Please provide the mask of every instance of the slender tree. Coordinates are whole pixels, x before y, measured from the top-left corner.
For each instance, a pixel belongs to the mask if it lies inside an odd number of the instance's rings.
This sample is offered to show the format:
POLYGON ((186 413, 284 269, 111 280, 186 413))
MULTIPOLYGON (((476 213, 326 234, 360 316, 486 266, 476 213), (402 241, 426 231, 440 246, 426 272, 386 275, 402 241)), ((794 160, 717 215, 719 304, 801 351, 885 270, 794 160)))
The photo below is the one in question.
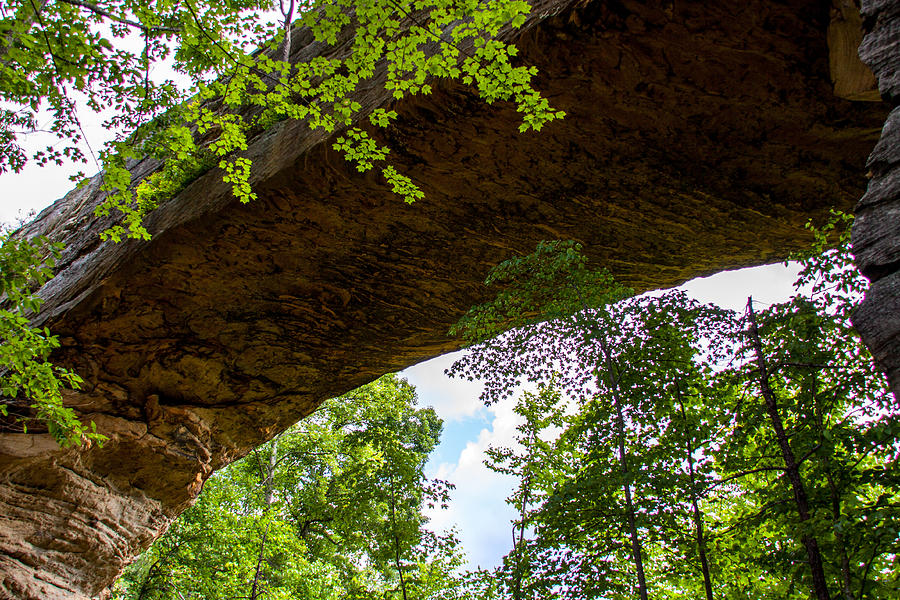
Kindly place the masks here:
MULTIPOLYGON (((800 464, 792 448, 780 414, 777 399, 770 385, 769 377, 771 373, 768 361, 762 347, 755 313, 752 304, 752 298, 747 303, 748 330, 747 334, 753 353, 756 366, 756 379, 784 463, 784 472, 790 483, 792 489, 794 502, 801 524, 805 524, 812 518, 809 500, 800 470, 800 464)), ((812 589, 819 600, 830 600, 819 544, 815 536, 809 533, 801 533, 801 541, 806 550, 809 567, 812 575, 812 589)))
POLYGON ((269 458, 266 469, 260 473, 260 483, 264 489, 263 510, 265 525, 260 539, 258 557, 249 594, 249 600, 257 600, 262 590, 260 577, 266 552, 266 544, 273 515, 272 512, 275 507, 275 472, 278 462, 278 435, 270 442, 269 453, 269 458))
POLYGON ((732 548, 736 556, 771 574, 766 580, 769 591, 748 581, 762 595, 805 597, 811 591, 816 597, 881 598, 896 593, 896 578, 882 556, 900 541, 895 524, 896 487, 884 467, 896 463, 897 408, 884 381, 849 322, 852 307, 865 288, 865 282, 851 267, 847 233, 840 232, 848 219, 840 217, 816 233, 816 248, 801 259, 800 291, 788 301, 759 310, 749 301, 745 321, 746 342, 742 356, 723 375, 734 385, 732 397, 722 396, 723 404, 731 404, 736 424, 717 451, 718 472, 737 489, 727 500, 738 510, 728 516, 733 535, 748 534, 759 542, 732 548), (838 239, 826 239, 826 233, 841 233, 838 239), (780 589, 768 582, 789 582, 780 589))

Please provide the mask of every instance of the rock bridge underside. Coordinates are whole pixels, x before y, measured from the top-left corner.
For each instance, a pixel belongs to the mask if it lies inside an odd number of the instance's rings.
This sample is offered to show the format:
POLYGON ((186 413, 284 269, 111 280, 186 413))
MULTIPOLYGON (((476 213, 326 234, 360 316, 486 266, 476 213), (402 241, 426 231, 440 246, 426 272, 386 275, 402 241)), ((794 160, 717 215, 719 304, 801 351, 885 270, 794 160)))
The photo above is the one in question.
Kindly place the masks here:
MULTIPOLYGON (((483 298, 482 278, 492 265, 545 239, 580 239, 595 261, 638 290, 672 286, 694 276, 777 260, 808 242, 802 225, 833 207, 851 209, 861 198, 854 238, 859 266, 875 281, 856 321, 897 391, 900 380, 900 175, 900 96, 900 2, 864 0, 861 20, 851 0, 676 0, 600 0, 585 2, 539 0, 524 30, 506 34, 541 72, 538 87, 569 116, 538 134, 517 134, 517 114, 507 106, 485 106, 466 88, 438 83, 433 95, 396 104, 399 124, 386 133, 396 168, 414 176, 427 198, 406 207, 375 176, 359 176, 327 143, 297 124, 285 123, 257 138, 251 149, 258 202, 235 204, 216 172, 208 173, 150 216, 151 241, 105 244, 96 235, 109 224, 91 216, 98 199, 96 184, 67 195, 26 228, 25 234, 45 234, 68 244, 57 277, 40 291, 47 301, 41 318, 63 341, 56 360, 77 370, 86 384, 66 400, 111 439, 101 448, 61 451, 46 433, 0 433, 0 598, 82 598, 95 596, 195 498, 208 475, 306 415, 320 402, 387 373, 458 347, 445 331, 469 306, 483 298), (860 26, 867 32, 860 50, 881 87, 855 58, 860 26)), ((293 43, 297 60, 325 51, 299 30, 293 43)), ((390 103, 374 86, 360 96, 368 109, 390 103)))

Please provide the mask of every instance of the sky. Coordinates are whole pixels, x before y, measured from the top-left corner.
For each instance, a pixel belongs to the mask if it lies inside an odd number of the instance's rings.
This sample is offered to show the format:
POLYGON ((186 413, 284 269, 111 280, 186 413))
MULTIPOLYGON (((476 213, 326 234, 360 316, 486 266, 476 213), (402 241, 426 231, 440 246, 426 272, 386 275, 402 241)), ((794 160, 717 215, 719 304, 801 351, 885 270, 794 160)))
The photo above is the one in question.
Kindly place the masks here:
MULTIPOLYGON (((515 513, 504 501, 514 485, 513 479, 492 472, 483 465, 484 451, 490 446, 512 446, 518 421, 513 411, 514 399, 487 408, 478 401, 481 383, 448 378, 444 373, 460 353, 441 356, 406 369, 400 374, 416 386, 421 406, 432 406, 445 423, 441 444, 435 450, 427 467, 427 476, 448 480, 456 486, 449 509, 431 511, 431 528, 439 532, 455 526, 471 567, 491 568, 497 565, 511 547, 511 520, 515 513)), ((744 309, 749 294, 762 303, 779 302, 789 295, 797 271, 796 267, 779 264, 722 273, 690 281, 682 286, 695 299, 738 310, 744 309)), ((21 174, 0 174, 0 222, 12 224, 40 211, 73 188, 67 176, 78 169, 67 165, 62 167, 27 167, 21 174)), ((98 148, 107 134, 99 124, 85 119, 86 134, 98 148)), ((39 148, 42 140, 36 137, 29 140, 31 148, 39 148)), ((94 170, 86 165, 81 168, 88 172, 94 170)))

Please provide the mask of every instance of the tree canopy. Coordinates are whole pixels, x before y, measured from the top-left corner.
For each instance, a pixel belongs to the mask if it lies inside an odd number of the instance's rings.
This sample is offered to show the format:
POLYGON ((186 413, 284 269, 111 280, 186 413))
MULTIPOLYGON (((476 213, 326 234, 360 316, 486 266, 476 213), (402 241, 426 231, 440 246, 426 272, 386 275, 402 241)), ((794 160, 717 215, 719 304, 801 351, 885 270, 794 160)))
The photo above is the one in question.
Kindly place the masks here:
POLYGON ((514 402, 519 421, 513 445, 488 449, 486 466, 516 480, 508 501, 515 509, 510 548, 498 569, 466 572, 456 535, 429 531, 422 508, 449 502, 450 484, 425 478, 423 468, 442 428, 433 410, 417 408, 413 388, 393 375, 324 404, 313 416, 209 479, 199 502, 128 571, 116 588, 120 598, 499 598, 517 600, 552 598, 795 599, 886 600, 897 596, 900 517, 896 471, 900 416, 896 403, 849 323, 850 310, 865 281, 849 268, 845 234, 838 250, 829 249, 828 228, 817 231, 817 248, 802 258, 798 292, 786 302, 765 307, 751 301, 743 313, 697 303, 678 290, 633 298, 603 270, 593 270, 574 242, 542 242, 531 255, 514 257, 495 268, 487 281, 499 290, 494 300, 473 308, 456 328, 470 336, 470 349, 449 371, 455 375, 486 380, 485 402, 514 402))
MULTIPOLYGON (((590 269, 577 243, 549 242, 496 268, 486 282, 501 289, 494 300, 473 309, 455 329, 476 345, 450 372, 487 379, 486 402, 506 401, 526 382, 536 387, 520 395, 515 409, 522 420, 515 446, 490 450, 489 467, 517 478, 512 548, 497 572, 461 575, 457 539, 428 531, 422 507, 447 502, 449 485, 424 477, 424 463, 440 437, 441 423, 432 410, 416 408, 414 390, 391 376, 324 405, 314 416, 210 479, 201 500, 126 573, 116 592, 121 598, 513 598, 800 598, 890 599, 899 594, 900 504, 897 500, 898 411, 849 322, 850 308, 863 289, 844 252, 834 252, 820 233, 816 252, 805 257, 800 283, 810 288, 785 303, 764 308, 749 300, 743 315, 699 304, 676 292, 635 299, 605 271, 590 269)), ((396 170, 376 132, 398 118, 389 105, 364 110, 360 90, 373 83, 395 100, 429 92, 439 79, 471 84, 485 102, 510 101, 522 115, 520 130, 538 129, 563 116, 531 85, 535 71, 500 34, 525 24, 531 6, 522 0, 279 0, 277 7, 260 0, 11 0, 0 5, 0 174, 34 164, 96 161, 106 195, 96 214, 120 213, 121 219, 103 234, 106 239, 149 238, 143 217, 206 171, 216 168, 239 201, 254 200, 247 149, 255 136, 285 120, 296 120, 324 135, 361 172, 377 169, 386 186, 408 203, 424 194, 410 175, 396 170), (102 113, 114 139, 94 151, 84 132, 84 111, 102 113), (157 158, 160 166, 141 179, 131 173, 135 158, 157 158), (42 130, 52 138, 45 148, 30 150, 23 139, 42 130)), ((34 290, 49 278, 57 246, 44 239, 24 240, 4 234, 0 251, 0 387, 3 424, 26 430, 38 422, 63 446, 104 440, 62 404, 62 388, 79 386, 79 375, 49 362, 57 338, 28 322, 41 306, 34 290)))
POLYGON ((486 380, 485 401, 504 401, 519 392, 516 410, 522 421, 516 446, 489 451, 488 466, 518 479, 518 486, 508 500, 517 511, 512 548, 498 574, 506 596, 515 600, 538 598, 890 598, 898 593, 896 556, 900 543, 898 488, 892 472, 897 459, 898 407, 849 321, 850 311, 866 282, 851 268, 846 231, 834 250, 833 223, 818 231, 815 249, 802 257, 797 294, 785 303, 760 308, 751 301, 743 314, 698 304, 677 291, 614 301, 621 291, 605 271, 589 269, 577 243, 541 243, 531 255, 511 258, 494 269, 486 282, 500 288, 494 300, 474 308, 456 326, 475 344, 448 372, 486 380), (537 391, 518 391, 522 384, 536 386, 537 391), (517 328, 489 338, 510 324, 517 328))

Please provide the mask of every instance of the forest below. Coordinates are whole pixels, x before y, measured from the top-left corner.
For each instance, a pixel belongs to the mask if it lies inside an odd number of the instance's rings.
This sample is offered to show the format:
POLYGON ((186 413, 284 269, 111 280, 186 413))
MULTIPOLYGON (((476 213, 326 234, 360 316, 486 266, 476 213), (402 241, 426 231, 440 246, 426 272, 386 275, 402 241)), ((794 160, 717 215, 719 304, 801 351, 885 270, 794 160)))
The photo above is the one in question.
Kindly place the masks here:
POLYGON ((542 242, 533 254, 511 258, 493 269, 486 282, 498 291, 493 301, 473 308, 454 328, 471 346, 449 371, 452 376, 485 381, 484 403, 513 402, 520 420, 516 445, 488 450, 487 467, 515 478, 516 486, 507 501, 515 510, 509 550, 498 569, 468 569, 455 531, 430 531, 426 511, 452 502, 452 483, 425 477, 425 463, 441 437, 442 422, 431 408, 418 407, 414 387, 393 374, 323 404, 314 414, 209 479, 198 501, 123 574, 112 591, 121 600, 266 598, 531 599, 554 598, 890 599, 899 594, 900 506, 897 499, 898 407, 848 317, 867 283, 852 267, 848 247, 849 217, 838 216, 815 234, 816 245, 803 256, 795 295, 785 303, 760 307, 750 299, 743 314, 695 302, 679 291, 635 297, 603 270, 592 270, 574 242, 542 242))

